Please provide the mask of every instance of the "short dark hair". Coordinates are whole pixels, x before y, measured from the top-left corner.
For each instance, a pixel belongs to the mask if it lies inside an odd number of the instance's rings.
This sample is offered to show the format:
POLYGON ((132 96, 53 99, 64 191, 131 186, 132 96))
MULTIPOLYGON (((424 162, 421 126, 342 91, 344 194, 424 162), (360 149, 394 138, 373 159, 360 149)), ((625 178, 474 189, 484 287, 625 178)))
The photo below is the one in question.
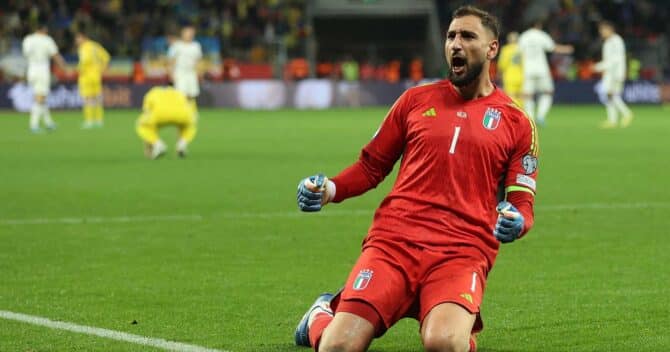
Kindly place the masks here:
POLYGON ((497 17, 485 11, 473 6, 468 5, 462 6, 453 11, 452 18, 458 18, 468 16, 474 16, 480 18, 481 22, 484 27, 489 29, 493 34, 496 39, 499 37, 500 29, 500 25, 499 21, 497 17))

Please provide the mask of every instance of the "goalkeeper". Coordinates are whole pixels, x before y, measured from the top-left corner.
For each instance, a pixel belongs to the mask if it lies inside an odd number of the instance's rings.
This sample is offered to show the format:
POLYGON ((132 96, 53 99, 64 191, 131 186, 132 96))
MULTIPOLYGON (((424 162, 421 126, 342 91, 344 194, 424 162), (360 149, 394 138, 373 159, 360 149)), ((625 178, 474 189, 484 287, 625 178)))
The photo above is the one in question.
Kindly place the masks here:
POLYGON ((426 351, 476 352, 476 335, 483 327, 480 309, 488 276, 502 243, 515 241, 529 231, 532 225, 539 149, 535 124, 489 78, 489 68, 498 51, 499 24, 494 16, 477 8, 466 6, 455 9, 446 37, 445 54, 449 69, 447 80, 407 89, 392 107, 372 140, 363 148, 357 161, 330 180, 321 174, 309 177, 300 182, 297 195, 299 208, 304 211, 318 211, 329 202, 337 203, 362 194, 380 184, 399 161, 399 169, 393 188, 376 210, 360 254, 340 294, 321 294, 297 325, 294 337, 297 345, 313 347, 315 351, 366 351, 374 338, 378 337, 404 317, 412 317, 420 322, 421 340, 426 351))
POLYGON ((166 153, 167 149, 165 142, 161 140, 158 134, 158 130, 162 127, 172 125, 177 127, 179 131, 179 138, 176 145, 177 155, 181 158, 185 158, 187 151, 187 147, 194 138, 197 130, 197 120, 195 111, 185 95, 172 87, 166 86, 164 87, 155 87, 149 90, 144 98, 143 105, 143 112, 137 120, 136 131, 145 144, 145 156, 154 159, 158 159, 166 153))

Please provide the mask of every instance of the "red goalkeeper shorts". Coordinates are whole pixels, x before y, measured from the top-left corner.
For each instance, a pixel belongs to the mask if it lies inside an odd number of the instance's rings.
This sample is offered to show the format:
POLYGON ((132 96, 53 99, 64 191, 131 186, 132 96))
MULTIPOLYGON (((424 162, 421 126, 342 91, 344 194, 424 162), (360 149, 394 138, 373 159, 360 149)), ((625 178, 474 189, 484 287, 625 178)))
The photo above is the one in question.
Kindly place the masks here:
POLYGON ((480 331, 483 327, 479 312, 489 268, 485 255, 475 247, 460 247, 448 252, 431 250, 399 242, 383 240, 374 240, 365 244, 362 253, 349 276, 340 298, 340 302, 363 302, 375 309, 384 324, 375 328, 379 337, 389 328, 403 317, 412 317, 422 322, 432 308, 439 304, 449 302, 458 304, 477 317, 473 332, 480 331))

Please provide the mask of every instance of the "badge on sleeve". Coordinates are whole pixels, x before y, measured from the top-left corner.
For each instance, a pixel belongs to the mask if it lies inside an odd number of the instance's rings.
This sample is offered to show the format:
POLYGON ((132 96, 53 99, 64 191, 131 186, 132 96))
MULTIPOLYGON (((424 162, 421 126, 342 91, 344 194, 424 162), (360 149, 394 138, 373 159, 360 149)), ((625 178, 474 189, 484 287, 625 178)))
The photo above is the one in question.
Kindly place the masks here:
POLYGON ((522 166, 524 170, 527 175, 532 174, 536 171, 538 162, 537 158, 533 155, 527 154, 522 159, 522 166))

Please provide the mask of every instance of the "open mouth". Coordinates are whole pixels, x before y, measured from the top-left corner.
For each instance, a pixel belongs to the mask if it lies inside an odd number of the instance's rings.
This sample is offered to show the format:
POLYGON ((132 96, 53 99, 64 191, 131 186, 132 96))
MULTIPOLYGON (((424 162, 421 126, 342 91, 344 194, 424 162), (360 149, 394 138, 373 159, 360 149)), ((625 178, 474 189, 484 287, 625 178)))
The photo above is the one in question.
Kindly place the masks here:
POLYGON ((458 74, 460 74, 464 72, 466 67, 466 59, 463 57, 458 56, 452 58, 451 66, 453 73, 458 74))

